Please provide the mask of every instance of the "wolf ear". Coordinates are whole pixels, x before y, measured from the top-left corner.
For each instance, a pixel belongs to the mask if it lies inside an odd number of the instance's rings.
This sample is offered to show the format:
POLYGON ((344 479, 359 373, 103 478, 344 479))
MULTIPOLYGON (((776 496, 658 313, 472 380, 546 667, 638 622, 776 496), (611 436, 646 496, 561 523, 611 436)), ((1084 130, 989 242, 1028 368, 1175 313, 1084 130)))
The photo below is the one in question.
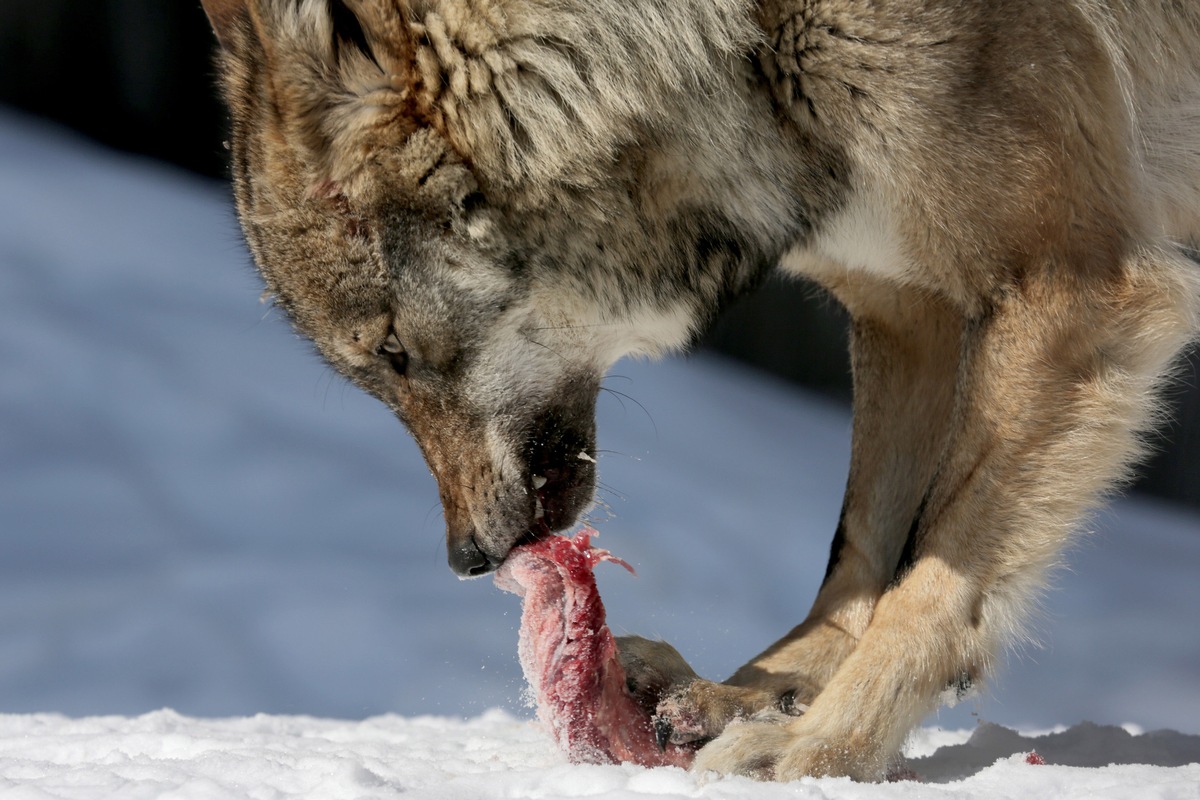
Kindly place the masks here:
POLYGON ((217 38, 222 47, 229 47, 231 31, 237 19, 247 11, 247 0, 201 0, 202 5, 217 38))

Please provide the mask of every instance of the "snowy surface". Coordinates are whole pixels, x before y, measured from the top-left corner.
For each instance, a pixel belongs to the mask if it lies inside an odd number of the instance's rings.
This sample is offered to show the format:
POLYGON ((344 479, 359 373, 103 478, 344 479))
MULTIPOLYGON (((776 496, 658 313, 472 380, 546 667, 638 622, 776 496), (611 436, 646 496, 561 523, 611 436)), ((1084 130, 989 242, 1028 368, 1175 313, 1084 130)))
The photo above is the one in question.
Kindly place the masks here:
POLYGON ((829 800, 1011 798, 1015 800, 1065 800, 1071 798, 1127 798, 1131 800, 1182 800, 1200 796, 1200 737, 1159 733, 1150 744, 1151 761, 1176 767, 1140 763, 1147 753, 1138 743, 1152 735, 1132 736, 1119 728, 1080 727, 1056 736, 1024 738, 1006 729, 982 728, 969 742, 965 733, 939 733, 925 746, 942 745, 932 757, 911 759, 911 768, 925 779, 878 785, 855 784, 845 779, 807 779, 783 785, 764 785, 739 777, 709 780, 673 767, 569 765, 536 725, 496 710, 466 722, 442 717, 381 716, 357 722, 259 715, 251 718, 202 720, 162 711, 138 717, 100 717, 77 720, 51 715, 0 716, 0 796, 34 798, 232 798, 442 798, 464 800, 479 798, 719 798, 723 800, 793 798, 829 800), (1045 766, 1025 763, 1030 750, 1044 757, 1045 766))
MULTIPOLYGON (((668 795, 738 797, 737 781, 700 786, 680 772, 566 766, 528 723, 516 653, 518 601, 485 581, 459 582, 446 567, 436 489, 411 440, 381 406, 341 382, 264 305, 228 205, 228 189, 94 147, 5 112, 0 121, 0 710, 0 783, 40 786, 51 796, 156 795, 176 787, 185 796, 294 793, 328 779, 328 796, 386 794, 401 786, 439 796, 668 795)), ((614 630, 668 638, 708 677, 723 677, 801 618, 822 576, 847 466, 849 422, 843 409, 710 356, 656 364, 620 363, 600 401, 602 546, 632 562, 640 577, 602 568, 599 577, 614 630)), ((1035 633, 1044 646, 1023 648, 988 693, 926 722, 968 731, 980 720, 1030 731, 1091 722, 1200 734, 1200 517, 1128 498, 1096 517, 1093 533, 1070 553, 1035 633)), ((1053 781, 1048 797, 1112 785, 1113 796, 1148 797, 1134 789, 1150 781, 1166 796, 1200 797, 1200 775, 1186 767, 1088 769, 1006 762, 973 775, 956 796, 1038 796, 1021 788, 1053 781)), ((919 796, 899 784, 872 790, 825 781, 756 796, 919 796)))

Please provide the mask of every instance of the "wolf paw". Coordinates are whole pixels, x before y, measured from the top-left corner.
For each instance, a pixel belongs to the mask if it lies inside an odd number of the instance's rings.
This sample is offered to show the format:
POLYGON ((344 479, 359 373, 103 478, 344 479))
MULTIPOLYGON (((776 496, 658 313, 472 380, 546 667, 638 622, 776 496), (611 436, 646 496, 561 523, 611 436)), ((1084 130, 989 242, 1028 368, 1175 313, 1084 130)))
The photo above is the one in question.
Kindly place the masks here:
POLYGON ((778 720, 752 720, 729 725, 725 732, 700 750, 691 768, 697 773, 714 772, 725 775, 736 774, 760 780, 791 781, 807 776, 849 777, 861 781, 880 780, 883 776, 886 759, 873 747, 850 738, 825 736, 815 731, 809 720, 802 718, 789 718, 781 725, 778 720))
POLYGON ((660 745, 681 744, 711 739, 719 735, 731 721, 749 719, 782 721, 794 718, 808 708, 802 703, 816 692, 796 688, 796 681, 789 679, 770 680, 764 686, 739 686, 713 682, 700 678, 671 644, 636 636, 617 637, 619 659, 625 671, 629 691, 646 712, 652 715, 660 745))
POLYGON ((616 637, 619 659, 624 670, 629 691, 648 714, 653 714, 662 697, 668 692, 699 679, 697 675, 674 647, 666 642, 647 639, 636 635, 616 637))
POLYGON ((716 737, 733 721, 750 719, 779 721, 791 718, 790 714, 803 710, 792 702, 789 695, 780 696, 777 692, 757 688, 734 686, 697 679, 665 695, 656 708, 655 722, 660 741, 681 744, 716 737))
POLYGON ((746 721, 729 724, 721 735, 703 747, 697 754, 691 768, 696 773, 714 772, 723 775, 740 775, 759 780, 775 780, 777 763, 793 738, 787 726, 763 721, 746 721))

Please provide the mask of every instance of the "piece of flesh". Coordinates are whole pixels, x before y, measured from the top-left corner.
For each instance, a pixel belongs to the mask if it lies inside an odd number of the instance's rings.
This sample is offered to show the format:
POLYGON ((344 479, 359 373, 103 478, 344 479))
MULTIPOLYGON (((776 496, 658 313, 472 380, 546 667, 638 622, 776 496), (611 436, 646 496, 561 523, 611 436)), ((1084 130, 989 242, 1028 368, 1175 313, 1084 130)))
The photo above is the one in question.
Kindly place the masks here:
POLYGON ((594 531, 584 528, 574 537, 548 536, 515 548, 495 576, 496 585, 522 597, 522 614, 518 653, 525 676, 533 691, 539 719, 549 728, 561 750, 575 763, 607 763, 630 762, 646 766, 689 766, 695 754, 692 747, 669 744, 665 749, 659 749, 650 717, 630 695, 614 638, 607 625, 593 570, 598 563, 609 559, 633 571, 627 563, 590 544, 594 531))

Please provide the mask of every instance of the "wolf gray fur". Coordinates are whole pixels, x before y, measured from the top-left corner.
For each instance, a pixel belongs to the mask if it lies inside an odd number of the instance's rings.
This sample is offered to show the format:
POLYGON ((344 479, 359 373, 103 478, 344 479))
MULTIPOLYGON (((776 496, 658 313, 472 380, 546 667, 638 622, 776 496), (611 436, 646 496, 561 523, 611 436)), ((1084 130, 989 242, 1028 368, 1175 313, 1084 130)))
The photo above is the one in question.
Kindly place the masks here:
POLYGON ((571 526, 592 500, 595 478, 594 402, 604 373, 624 354, 653 355, 688 345, 723 306, 776 268, 815 279, 849 310, 855 391, 852 466, 824 583, 803 623, 721 684, 698 679, 668 645, 630 637, 622 644, 633 685, 673 741, 706 740, 695 769, 779 779, 821 774, 880 778, 910 729, 946 690, 982 681, 1013 637, 1063 545, 1139 455, 1161 379, 1200 327, 1200 277, 1185 253, 1200 244, 1200 6, 1177 0, 576 0, 203 0, 221 45, 220 65, 232 122, 232 167, 239 218, 270 293, 335 368, 392 408, 413 433, 440 485, 451 568, 463 576, 490 572, 523 537, 571 526))

